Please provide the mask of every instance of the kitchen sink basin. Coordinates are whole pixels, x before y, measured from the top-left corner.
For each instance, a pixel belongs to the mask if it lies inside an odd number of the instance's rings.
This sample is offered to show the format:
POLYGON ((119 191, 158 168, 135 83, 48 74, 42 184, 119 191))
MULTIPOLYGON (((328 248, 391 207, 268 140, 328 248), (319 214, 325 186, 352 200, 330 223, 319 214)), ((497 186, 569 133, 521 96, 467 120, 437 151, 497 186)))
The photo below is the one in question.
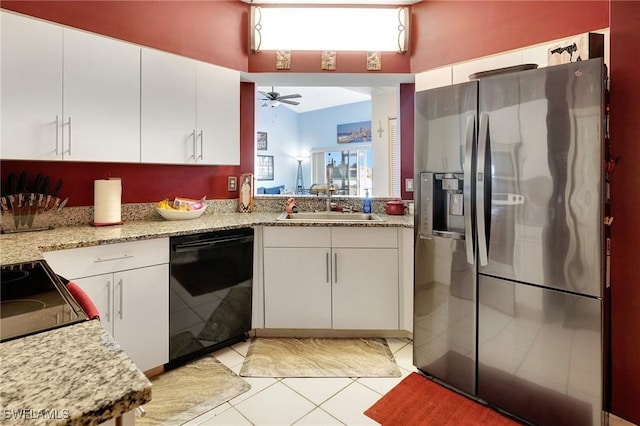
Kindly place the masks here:
POLYGON ((297 222, 337 222, 341 223, 346 222, 380 222, 384 220, 375 214, 355 213, 329 212, 323 211, 325 212, 318 212, 284 213, 280 214, 277 218, 278 221, 297 222))

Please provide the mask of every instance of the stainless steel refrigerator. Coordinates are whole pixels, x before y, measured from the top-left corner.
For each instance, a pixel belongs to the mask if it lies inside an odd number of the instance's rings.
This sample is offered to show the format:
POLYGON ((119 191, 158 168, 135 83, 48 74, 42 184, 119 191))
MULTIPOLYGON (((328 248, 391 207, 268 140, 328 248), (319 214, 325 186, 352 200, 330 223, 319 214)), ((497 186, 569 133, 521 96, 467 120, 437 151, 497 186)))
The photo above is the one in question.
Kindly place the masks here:
POLYGON ((414 365, 425 373, 462 392, 509 413, 526 422, 542 425, 600 425, 603 403, 604 186, 604 98, 606 72, 601 59, 506 73, 492 73, 471 82, 415 93, 415 167, 416 193, 414 296, 414 365))

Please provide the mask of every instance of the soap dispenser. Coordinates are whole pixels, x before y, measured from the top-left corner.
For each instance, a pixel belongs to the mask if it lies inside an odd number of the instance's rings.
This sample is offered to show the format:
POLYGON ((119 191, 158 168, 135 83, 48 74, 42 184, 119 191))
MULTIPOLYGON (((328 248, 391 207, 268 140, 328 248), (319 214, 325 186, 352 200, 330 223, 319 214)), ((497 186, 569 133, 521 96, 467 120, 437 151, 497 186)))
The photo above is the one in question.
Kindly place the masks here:
POLYGON ((365 197, 363 201, 362 208, 363 213, 369 214, 372 213, 372 201, 369 197, 369 190, 365 188, 365 197))

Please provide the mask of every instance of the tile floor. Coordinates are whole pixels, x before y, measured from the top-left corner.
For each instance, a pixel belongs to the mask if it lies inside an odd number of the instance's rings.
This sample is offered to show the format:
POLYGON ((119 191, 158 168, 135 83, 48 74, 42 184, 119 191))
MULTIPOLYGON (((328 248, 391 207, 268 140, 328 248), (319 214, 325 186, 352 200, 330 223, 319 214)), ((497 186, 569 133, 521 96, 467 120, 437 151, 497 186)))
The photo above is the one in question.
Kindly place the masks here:
MULTIPOLYGON (((372 405, 410 373, 416 370, 412 363, 412 344, 409 340, 399 339, 387 339, 390 348, 402 373, 402 378, 363 378, 359 379, 343 378, 245 378, 251 385, 251 390, 208 412, 188 422, 187 426, 206 425, 275 425, 279 426, 292 425, 374 425, 379 424, 365 416, 363 412, 372 405)), ((214 354, 222 363, 238 374, 249 346, 248 341, 220 350, 214 354)))
MULTIPOLYGON (((378 424, 362 413, 390 390, 412 371, 417 371, 412 364, 413 343, 407 339, 386 339, 402 374, 400 378, 363 378, 359 379, 341 378, 245 378, 251 385, 251 389, 226 403, 189 421, 185 426, 208 425, 228 426, 261 425, 307 425, 320 426, 343 425, 353 426, 378 424)), ((222 363, 238 374, 242 365, 249 346, 249 342, 243 342, 221 350, 214 354, 222 363)), ((611 415, 609 421, 609 426, 635 426, 631 423, 611 415)))

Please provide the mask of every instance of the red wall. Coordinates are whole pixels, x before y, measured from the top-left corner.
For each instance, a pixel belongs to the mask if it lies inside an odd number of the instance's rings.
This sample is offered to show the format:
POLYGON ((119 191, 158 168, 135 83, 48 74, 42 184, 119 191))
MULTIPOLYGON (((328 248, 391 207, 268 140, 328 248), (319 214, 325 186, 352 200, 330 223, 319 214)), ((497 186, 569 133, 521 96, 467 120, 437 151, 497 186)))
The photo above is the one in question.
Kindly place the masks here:
MULTIPOLYGON (((400 119, 401 165, 401 198, 405 200, 409 200, 413 199, 413 192, 407 192, 405 189, 405 179, 413 179, 414 163, 414 104, 415 84, 400 84, 400 119)), ((415 185, 420 182, 414 182, 415 185)))
POLYGON ((2 8, 15 11, 78 28, 193 58, 242 71, 247 71, 248 31, 240 30, 248 27, 248 6, 239 0, 225 1, 32 1, 20 1, 2 0, 2 8))
POLYGON ((415 73, 445 65, 493 54, 597 29, 609 27, 609 0, 568 1, 519 1, 488 1, 423 1, 412 6, 411 63, 411 71, 415 73))
POLYGON ((640 1, 611 1, 611 91, 610 98, 611 118, 610 129, 612 157, 620 156, 620 161, 611 176, 611 213, 614 219, 611 231, 612 241, 611 279, 612 343, 613 351, 612 374, 612 412, 640 426, 640 315, 640 249, 640 174, 637 169, 640 162, 640 145, 638 141, 640 133, 640 75, 638 71, 640 44, 640 1))

